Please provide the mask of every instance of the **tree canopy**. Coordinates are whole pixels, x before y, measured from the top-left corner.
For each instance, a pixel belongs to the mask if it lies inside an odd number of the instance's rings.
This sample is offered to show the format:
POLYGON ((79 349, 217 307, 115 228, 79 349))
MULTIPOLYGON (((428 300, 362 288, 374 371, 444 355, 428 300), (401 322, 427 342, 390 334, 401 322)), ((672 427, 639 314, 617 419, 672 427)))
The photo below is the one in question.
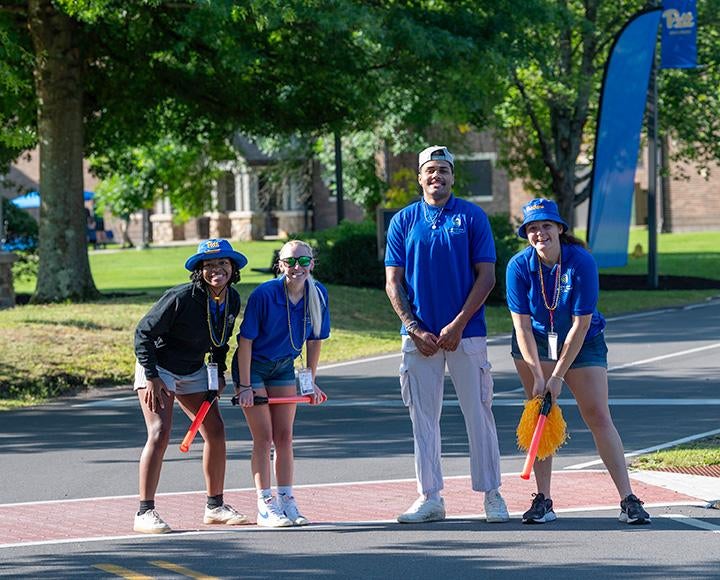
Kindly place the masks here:
POLYGON ((295 131, 333 131, 367 126, 389 111, 409 122, 429 121, 431 113, 448 102, 443 86, 465 87, 468 109, 476 109, 490 83, 489 75, 478 73, 485 49, 477 40, 491 41, 510 21, 511 3, 422 0, 212 0, 167 1, 163 0, 33 0, 0 4, 0 44, 10 57, 7 70, 0 69, 3 85, 17 88, 1 105, 3 143, 16 150, 28 145, 34 135, 40 146, 41 207, 38 286, 33 300, 44 301, 91 298, 96 295, 87 259, 82 212, 82 158, 91 155, 106 159, 106 167, 122 167, 131 148, 150 147, 168 134, 177 142, 191 142, 202 128, 212 142, 237 130, 263 135, 286 134, 295 131), (171 134, 166 123, 156 122, 162 116, 173 118, 171 134), (35 104, 37 108, 34 118, 27 114, 35 104))

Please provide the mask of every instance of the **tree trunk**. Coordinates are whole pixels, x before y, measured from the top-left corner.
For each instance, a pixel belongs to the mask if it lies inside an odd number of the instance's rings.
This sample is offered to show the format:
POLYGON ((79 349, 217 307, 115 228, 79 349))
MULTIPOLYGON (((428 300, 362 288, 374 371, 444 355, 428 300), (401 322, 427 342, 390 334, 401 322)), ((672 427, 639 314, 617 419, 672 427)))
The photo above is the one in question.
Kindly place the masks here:
POLYGON ((28 20, 36 57, 35 79, 38 102, 38 129, 40 164, 40 188, 41 200, 39 230, 39 270, 34 302, 49 302, 69 300, 88 300, 98 296, 89 267, 86 237, 86 224, 83 196, 83 154, 82 65, 80 50, 72 41, 77 23, 55 8, 51 0, 30 0, 28 20))

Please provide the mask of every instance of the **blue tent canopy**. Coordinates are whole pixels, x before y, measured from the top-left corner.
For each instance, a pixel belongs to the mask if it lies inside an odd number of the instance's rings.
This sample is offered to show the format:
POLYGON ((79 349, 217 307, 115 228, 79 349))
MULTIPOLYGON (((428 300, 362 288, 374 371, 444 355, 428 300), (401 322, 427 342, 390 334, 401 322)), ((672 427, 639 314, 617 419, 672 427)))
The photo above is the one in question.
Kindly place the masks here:
MULTIPOLYGON (((24 209, 34 209, 40 207, 40 194, 36 191, 31 191, 24 195, 19 196, 11 200, 12 203, 19 208, 24 209)), ((84 191, 84 201, 88 201, 94 199, 94 192, 88 191, 84 191)))

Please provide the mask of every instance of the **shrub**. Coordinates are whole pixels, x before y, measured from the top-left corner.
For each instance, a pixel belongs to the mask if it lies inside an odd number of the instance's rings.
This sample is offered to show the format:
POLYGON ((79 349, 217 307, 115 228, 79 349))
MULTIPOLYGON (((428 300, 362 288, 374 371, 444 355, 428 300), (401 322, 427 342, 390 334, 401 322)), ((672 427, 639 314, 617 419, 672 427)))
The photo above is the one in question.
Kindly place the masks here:
POLYGON ((489 302, 496 303, 501 303, 505 302, 506 296, 506 282, 505 277, 507 265, 512 256, 520 249, 520 241, 516 234, 515 229, 508 214, 496 214, 489 216, 490 223, 493 233, 496 249, 496 262, 495 266, 496 284, 488 299, 489 302))
POLYGON ((313 247, 318 267, 315 273, 317 279, 324 283, 360 287, 383 288, 385 283, 384 278, 384 265, 378 258, 378 250, 375 223, 369 221, 358 223, 343 221, 338 227, 298 236, 306 241, 313 247))
MULTIPOLYGON (((378 258, 376 223, 368 221, 360 223, 343 221, 339 227, 303 235, 298 237, 308 242, 314 249, 318 266, 315 274, 318 280, 327 283, 359 287, 384 288, 385 282, 384 265, 378 258)), ((519 241, 507 214, 489 216, 496 246, 497 258, 495 267, 496 277, 496 284, 488 299, 491 303, 501 303, 505 301, 505 271, 510 258, 519 250, 519 241)))

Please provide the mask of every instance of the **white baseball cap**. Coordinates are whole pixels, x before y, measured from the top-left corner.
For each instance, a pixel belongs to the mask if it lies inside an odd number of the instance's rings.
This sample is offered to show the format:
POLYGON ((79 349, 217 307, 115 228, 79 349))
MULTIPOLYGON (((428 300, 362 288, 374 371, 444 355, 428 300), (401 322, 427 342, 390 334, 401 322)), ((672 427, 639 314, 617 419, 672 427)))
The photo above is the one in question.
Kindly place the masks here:
POLYGON ((419 169, 426 163, 432 160, 442 160, 448 162, 454 170, 454 157, 445 146, 439 146, 435 145, 427 148, 420 152, 419 156, 418 165, 419 169))

